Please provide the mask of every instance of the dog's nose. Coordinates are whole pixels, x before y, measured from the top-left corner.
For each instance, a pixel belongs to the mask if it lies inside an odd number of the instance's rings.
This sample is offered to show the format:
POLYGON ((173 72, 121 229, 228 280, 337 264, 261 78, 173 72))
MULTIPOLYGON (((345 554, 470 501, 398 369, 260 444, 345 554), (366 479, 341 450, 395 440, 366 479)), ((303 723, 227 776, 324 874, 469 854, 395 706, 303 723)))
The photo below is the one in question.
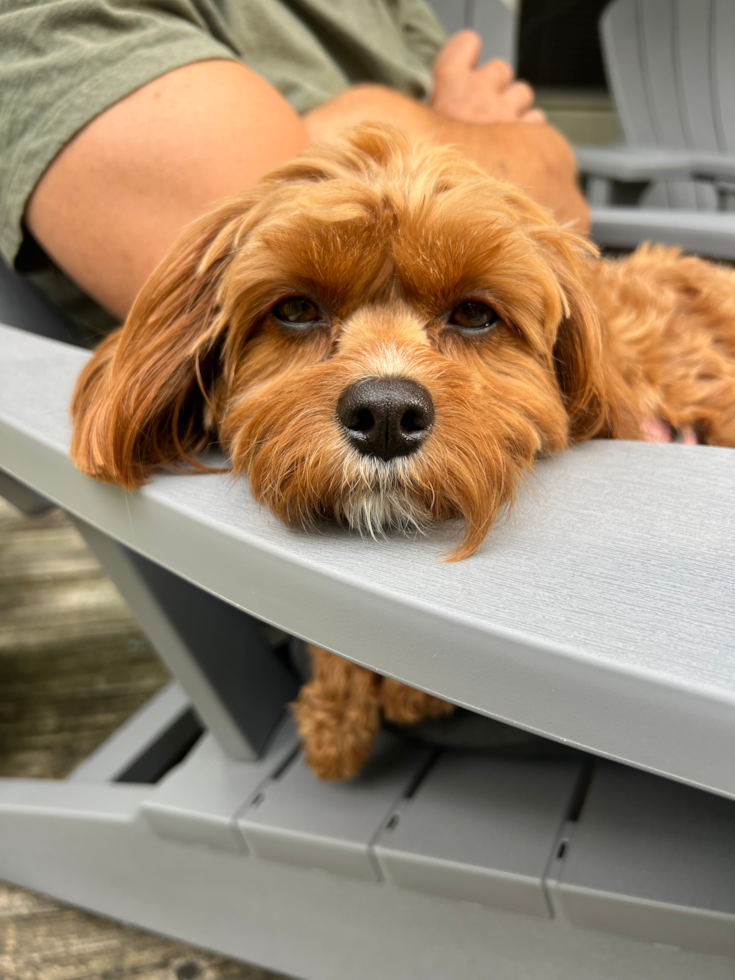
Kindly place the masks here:
POLYGON ((434 421, 434 406, 429 392, 421 385, 408 379, 372 377, 353 383, 342 392, 337 405, 337 415, 348 434, 352 445, 363 453, 388 461, 396 457, 408 455, 416 451, 424 440, 434 421))

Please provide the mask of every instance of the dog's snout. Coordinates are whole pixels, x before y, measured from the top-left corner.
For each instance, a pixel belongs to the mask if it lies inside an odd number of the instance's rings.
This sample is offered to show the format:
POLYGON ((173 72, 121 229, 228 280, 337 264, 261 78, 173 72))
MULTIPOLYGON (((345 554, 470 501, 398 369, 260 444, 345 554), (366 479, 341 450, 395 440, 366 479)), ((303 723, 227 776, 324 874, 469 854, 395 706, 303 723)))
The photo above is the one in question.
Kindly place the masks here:
POLYGON ((418 383, 407 379, 372 377, 353 383, 342 392, 337 405, 337 413, 339 420, 347 432, 352 445, 366 455, 375 456, 386 461, 413 453, 420 447, 433 423, 435 414, 432 400, 428 391, 418 383))

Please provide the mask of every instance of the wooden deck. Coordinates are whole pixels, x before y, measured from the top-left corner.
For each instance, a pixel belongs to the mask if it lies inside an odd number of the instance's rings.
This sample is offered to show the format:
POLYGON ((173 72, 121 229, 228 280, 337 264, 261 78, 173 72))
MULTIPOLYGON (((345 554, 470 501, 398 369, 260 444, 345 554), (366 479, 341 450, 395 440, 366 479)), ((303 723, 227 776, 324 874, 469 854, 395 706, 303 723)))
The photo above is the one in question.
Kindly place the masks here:
MULTIPOLYGON (((35 518, 26 518, 0 498, 0 777, 63 778, 168 680, 167 674, 116 591, 65 516, 57 510, 35 518)), ((264 980, 276 975, 63 906, 52 900, 0 882, 0 980, 264 980)))

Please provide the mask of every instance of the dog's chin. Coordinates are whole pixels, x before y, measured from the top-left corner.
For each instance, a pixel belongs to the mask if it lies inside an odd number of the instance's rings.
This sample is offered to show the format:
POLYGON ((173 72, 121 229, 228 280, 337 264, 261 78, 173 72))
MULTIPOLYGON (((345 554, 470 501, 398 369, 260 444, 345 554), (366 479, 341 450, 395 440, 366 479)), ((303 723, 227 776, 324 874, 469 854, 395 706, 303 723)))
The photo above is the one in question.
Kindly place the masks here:
POLYGON ((483 542, 495 517, 511 503, 516 485, 531 465, 534 446, 519 454, 506 452, 500 444, 482 454, 459 450, 454 453, 419 454, 386 462, 361 456, 353 451, 334 453, 334 446, 316 448, 280 438, 271 440, 267 450, 256 451, 254 439, 245 441, 243 452, 231 452, 234 472, 247 476, 254 497, 288 526, 309 529, 331 520, 361 534, 377 538, 392 532, 425 533, 433 526, 456 519, 464 521, 464 532, 456 546, 445 555, 447 561, 457 561, 474 553, 483 542))
POLYGON ((338 523, 362 534, 368 534, 374 538, 392 532, 412 533, 423 532, 432 521, 432 515, 429 509, 406 490, 398 487, 388 490, 360 491, 334 501, 333 516, 338 523))
POLYGON ((329 509, 331 518, 354 531, 374 537, 392 532, 422 532, 431 522, 431 490, 416 483, 416 474, 408 458, 402 457, 387 462, 371 457, 358 457, 353 452, 345 458, 341 492, 333 500, 329 509))

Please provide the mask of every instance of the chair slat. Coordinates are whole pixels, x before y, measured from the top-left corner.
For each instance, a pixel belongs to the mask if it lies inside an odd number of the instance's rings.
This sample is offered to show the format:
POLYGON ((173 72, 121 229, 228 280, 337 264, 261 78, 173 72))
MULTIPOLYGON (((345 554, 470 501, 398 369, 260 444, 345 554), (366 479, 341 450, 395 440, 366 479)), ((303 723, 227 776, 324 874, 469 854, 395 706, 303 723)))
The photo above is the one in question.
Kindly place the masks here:
POLYGON ((619 0, 606 9, 601 18, 600 29, 606 71, 627 143, 633 146, 655 146, 657 142, 652 118, 646 95, 646 88, 639 44, 640 28, 637 0, 619 0))
POLYGON ((675 20, 674 45, 679 103, 686 143, 689 148, 700 151, 719 152, 722 148, 718 142, 712 95, 711 74, 708 68, 711 57, 712 23, 712 5, 710 0, 675 0, 675 20))
MULTIPOLYGON (((710 0, 694 3, 690 0, 674 0, 674 54, 679 108, 687 147, 701 151, 719 152, 720 148, 718 140, 713 109, 710 63, 711 55, 712 8, 710 0)), ((695 183, 696 203, 699 210, 716 211, 718 199, 715 187, 702 181, 695 183)))
POLYGON ((643 0, 639 5, 640 43, 642 54, 644 80, 657 144, 682 148, 687 146, 679 108, 674 56, 674 0, 643 0))
POLYGON ((714 0, 712 40, 712 76, 715 93, 716 122, 722 152, 735 153, 735 0, 714 0))
MULTIPOLYGON (((639 0, 639 23, 642 28, 640 38, 644 77, 652 119, 658 146, 685 148, 687 144, 680 111, 675 60, 674 20, 675 6, 674 0, 639 0)), ((692 209, 697 207, 697 199, 693 182, 666 182, 661 189, 663 198, 668 207, 692 209)))

